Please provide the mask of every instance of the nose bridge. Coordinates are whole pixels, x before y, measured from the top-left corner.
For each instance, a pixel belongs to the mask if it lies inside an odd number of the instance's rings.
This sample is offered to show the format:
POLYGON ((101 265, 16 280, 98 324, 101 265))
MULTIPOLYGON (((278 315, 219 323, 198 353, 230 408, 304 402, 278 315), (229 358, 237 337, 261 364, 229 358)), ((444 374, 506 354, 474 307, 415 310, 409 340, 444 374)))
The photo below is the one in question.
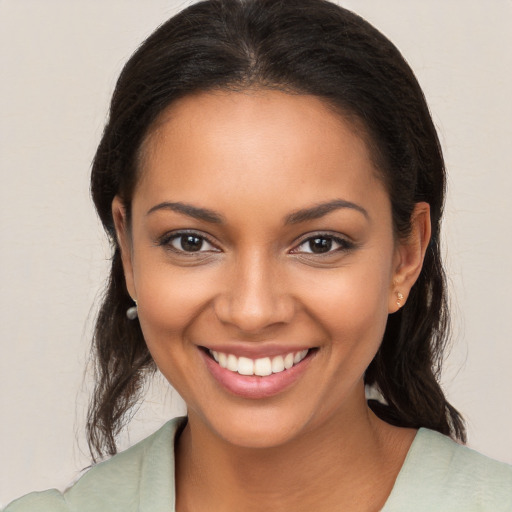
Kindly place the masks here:
POLYGON ((237 326, 241 330, 247 332, 254 332, 276 324, 289 322, 294 312, 293 300, 286 286, 286 280, 278 262, 263 250, 238 255, 230 273, 228 285, 217 309, 217 314, 220 320, 237 326))

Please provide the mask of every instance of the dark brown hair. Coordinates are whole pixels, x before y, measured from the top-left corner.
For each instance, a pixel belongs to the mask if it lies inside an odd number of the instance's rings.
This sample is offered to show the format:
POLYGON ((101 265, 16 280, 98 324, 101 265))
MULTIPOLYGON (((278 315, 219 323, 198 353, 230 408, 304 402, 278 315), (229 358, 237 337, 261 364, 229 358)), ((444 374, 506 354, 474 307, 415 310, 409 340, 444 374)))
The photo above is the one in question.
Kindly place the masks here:
POLYGON ((160 26, 139 48, 124 67, 113 94, 108 122, 93 162, 91 184, 92 195, 99 215, 113 246, 112 270, 94 334, 97 380, 88 418, 88 438, 92 456, 116 453, 115 438, 140 394, 145 378, 155 370, 138 322, 126 319, 126 309, 133 304, 127 293, 110 205, 116 193, 122 198, 129 216, 131 199, 137 178, 140 148, 159 115, 177 99, 194 92, 216 89, 242 89, 250 87, 270 87, 300 94, 312 94, 335 106, 364 127, 369 144, 391 200, 395 233, 399 237, 407 237, 414 204, 425 200, 431 207, 432 238, 428 247, 422 271, 403 309, 389 316, 381 347, 365 373, 365 383, 380 388, 386 404, 370 401, 370 406, 381 418, 395 425, 417 428, 427 427, 462 440, 466 437, 462 418, 446 399, 438 382, 443 352, 448 334, 448 314, 445 291, 445 278, 440 254, 439 239, 445 187, 445 169, 439 141, 423 94, 412 71, 395 46, 375 28, 354 13, 324 0, 208 0, 194 4, 160 26))

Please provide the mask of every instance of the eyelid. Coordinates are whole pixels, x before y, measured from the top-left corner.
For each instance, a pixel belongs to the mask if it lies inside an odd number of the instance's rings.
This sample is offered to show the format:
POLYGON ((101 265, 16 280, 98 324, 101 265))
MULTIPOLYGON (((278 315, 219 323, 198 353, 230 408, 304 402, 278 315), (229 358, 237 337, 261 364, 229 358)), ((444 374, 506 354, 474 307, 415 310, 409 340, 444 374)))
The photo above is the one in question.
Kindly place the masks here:
POLYGON ((338 233, 324 232, 318 232, 314 233, 309 233, 303 236, 299 240, 290 251, 293 254, 310 254, 317 257, 327 256, 342 252, 348 251, 355 248, 356 244, 349 238, 338 233), (340 246, 334 249, 324 253, 316 253, 304 251, 299 251, 298 248, 311 240, 316 238, 327 238, 332 240, 340 246))
POLYGON ((208 234, 198 230, 190 229, 178 229, 166 233, 156 240, 156 245, 161 246, 180 255, 182 254, 187 256, 202 255, 209 252, 221 252, 221 250, 208 234), (214 249, 195 251, 186 251, 177 249, 171 245, 172 241, 186 235, 192 235, 202 239, 213 247, 214 249))
MULTIPOLYGON (((163 247, 179 255, 194 256, 205 255, 205 253, 218 252, 222 252, 217 243, 213 241, 210 235, 202 231, 194 229, 178 229, 167 232, 155 240, 155 245, 163 247), (186 251, 175 248, 171 244, 172 241, 186 235, 193 235, 202 239, 213 247, 213 249, 194 251, 186 251)), ((334 254, 348 251, 355 248, 356 243, 346 236, 339 233, 325 232, 318 232, 308 233, 300 237, 289 252, 293 254, 310 254, 316 257, 328 256, 334 254), (324 253, 315 253, 307 251, 300 251, 299 247, 304 244, 315 238, 327 238, 333 240, 339 247, 324 253)))

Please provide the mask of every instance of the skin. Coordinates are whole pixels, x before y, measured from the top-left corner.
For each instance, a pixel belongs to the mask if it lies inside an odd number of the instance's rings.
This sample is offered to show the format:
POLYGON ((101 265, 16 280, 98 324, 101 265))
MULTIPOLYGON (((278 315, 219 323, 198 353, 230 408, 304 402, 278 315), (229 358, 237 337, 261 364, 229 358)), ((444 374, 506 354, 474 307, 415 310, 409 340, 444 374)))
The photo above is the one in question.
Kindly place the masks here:
POLYGON ((260 90, 255 91, 202 93, 180 99, 164 113, 144 145, 142 171, 133 197, 131 227, 119 197, 113 201, 113 212, 122 253, 128 291, 138 302, 139 319, 148 347, 158 367, 187 403, 189 422, 176 443, 177 511, 290 511, 378 510, 385 504, 416 431, 393 427, 381 421, 368 409, 364 394, 363 375, 381 343, 388 315, 397 311, 397 292, 403 293, 402 305, 419 274, 430 235, 429 207, 418 202, 412 217, 412 230, 409 240, 394 239, 389 197, 373 165, 365 142, 348 122, 315 97, 260 90), (207 368, 201 346, 243 351, 287 350, 291 347, 315 348, 306 369, 291 386, 271 397, 252 399, 234 395, 218 383, 207 368), (294 223, 285 222, 295 212, 337 200, 349 202, 352 207, 339 207, 313 219, 296 218, 294 223), (176 202, 214 211, 222 222, 210 222, 160 205, 176 202), (198 252, 184 251, 177 233, 185 228, 206 239, 198 252), (328 253, 313 253, 309 240, 316 234, 332 245, 328 253))

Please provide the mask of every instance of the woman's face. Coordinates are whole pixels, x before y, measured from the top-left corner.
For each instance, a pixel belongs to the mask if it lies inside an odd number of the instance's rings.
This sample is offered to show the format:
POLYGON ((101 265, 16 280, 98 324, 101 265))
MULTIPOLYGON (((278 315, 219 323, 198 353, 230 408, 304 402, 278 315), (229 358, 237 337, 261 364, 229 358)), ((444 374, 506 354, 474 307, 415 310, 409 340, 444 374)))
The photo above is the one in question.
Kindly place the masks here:
POLYGON ((198 421, 224 440, 242 446, 277 446, 312 430, 365 414, 363 375, 381 343, 388 314, 396 310, 396 286, 406 265, 403 246, 394 241, 389 196, 377 175, 364 142, 346 121, 326 107, 317 97, 270 91, 203 93, 181 99, 167 111, 145 145, 141 177, 133 198, 131 236, 127 236, 123 211, 117 198, 113 207, 121 242, 128 289, 138 303, 139 319, 149 350, 162 373, 186 400, 191 421, 198 421))

